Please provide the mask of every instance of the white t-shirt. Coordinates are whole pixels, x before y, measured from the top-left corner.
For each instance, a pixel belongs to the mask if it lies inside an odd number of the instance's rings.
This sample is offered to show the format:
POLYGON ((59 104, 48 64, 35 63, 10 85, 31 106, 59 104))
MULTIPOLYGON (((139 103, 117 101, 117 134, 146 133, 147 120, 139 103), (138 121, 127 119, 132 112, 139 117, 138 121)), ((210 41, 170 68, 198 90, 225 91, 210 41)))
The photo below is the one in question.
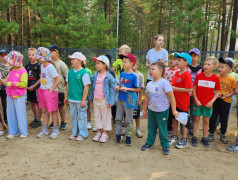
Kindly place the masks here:
MULTIPOLYGON (((163 61, 168 61, 168 51, 164 49, 163 49, 160 51, 159 52, 155 51, 154 47, 153 49, 150 49, 147 54, 146 56, 147 57, 145 58, 150 60, 150 64, 152 64, 152 63, 160 60, 161 59, 165 60, 163 61)), ((152 80, 154 79, 150 77, 150 76, 148 71, 147 78, 147 79, 152 80)))
MULTIPOLYGON (((45 68, 42 64, 41 67, 41 78, 40 82, 41 82, 40 88, 44 90, 47 89, 51 89, 55 82, 55 81, 54 77, 55 79, 58 75, 59 76, 56 69, 52 64, 48 64, 45 68)), ((57 88, 53 91, 58 91, 58 86, 57 88)))

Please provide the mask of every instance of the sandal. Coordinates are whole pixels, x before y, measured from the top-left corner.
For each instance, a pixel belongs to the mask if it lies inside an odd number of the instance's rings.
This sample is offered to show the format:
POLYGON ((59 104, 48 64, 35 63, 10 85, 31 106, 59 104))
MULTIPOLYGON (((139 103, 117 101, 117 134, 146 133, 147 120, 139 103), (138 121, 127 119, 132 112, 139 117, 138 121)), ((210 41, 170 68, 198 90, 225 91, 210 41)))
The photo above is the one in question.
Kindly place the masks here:
POLYGON ((102 143, 108 142, 107 141, 109 137, 106 133, 103 133, 99 141, 102 143))
POLYGON ((98 142, 101 136, 101 133, 97 132, 95 136, 93 137, 93 141, 98 142))
POLYGON ((233 152, 237 152, 238 150, 238 145, 234 145, 229 147, 228 146, 227 150, 233 152))

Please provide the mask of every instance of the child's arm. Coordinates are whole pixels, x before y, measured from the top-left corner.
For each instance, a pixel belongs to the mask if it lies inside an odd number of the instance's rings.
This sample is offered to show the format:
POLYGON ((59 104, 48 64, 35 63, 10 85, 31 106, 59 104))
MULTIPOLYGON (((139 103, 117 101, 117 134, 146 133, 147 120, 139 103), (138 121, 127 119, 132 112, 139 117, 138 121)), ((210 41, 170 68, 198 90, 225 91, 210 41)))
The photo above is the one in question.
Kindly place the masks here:
POLYGON ((205 105, 207 108, 211 108, 213 105, 213 104, 217 98, 218 98, 220 94, 220 90, 215 90, 215 93, 213 99, 205 105))
POLYGON ((231 96, 235 94, 235 89, 231 90, 231 93, 223 95, 222 95, 221 99, 223 99, 231 96))
POLYGON ((57 88, 61 81, 58 75, 57 77, 53 78, 55 79, 55 83, 54 84, 49 91, 50 94, 57 88))
POLYGON ((83 95, 81 103, 81 108, 86 107, 86 99, 88 94, 89 84, 84 86, 83 95))
POLYGON ((174 96, 173 91, 168 92, 166 93, 170 100, 171 107, 172 111, 172 114, 176 117, 180 116, 179 115, 178 111, 176 109, 176 101, 174 96))
POLYGON ((193 86, 192 92, 193 98, 194 96, 195 104, 198 106, 202 106, 201 102, 197 99, 196 92, 196 90, 197 86, 193 86))
POLYGON ((147 109, 149 101, 149 92, 145 92, 145 97, 144 101, 143 114, 144 118, 147 118, 147 109))
POLYGON ((236 94, 238 94, 238 86, 237 84, 235 91, 236 94))
POLYGON ((118 89, 121 91, 129 91, 134 92, 138 92, 142 89, 139 87, 133 88, 121 87, 118 89))
POLYGON ((66 86, 65 95, 64 103, 67 104, 68 104, 68 82, 66 82, 66 86))
POLYGON ((139 92, 139 96, 137 104, 138 107, 142 106, 141 105, 141 101, 143 92, 143 88, 141 88, 141 90, 139 92))
POLYGON ((182 88, 171 86, 173 87, 173 91, 186 92, 192 92, 192 88, 182 88))
POLYGON ((40 85, 40 78, 34 85, 30 86, 27 90, 32 91, 39 85, 40 85))
POLYGON ((2 81, 3 85, 7 87, 20 88, 26 88, 27 86, 28 81, 27 74, 28 73, 24 73, 21 75, 20 82, 7 81, 7 78, 3 80, 2 81))

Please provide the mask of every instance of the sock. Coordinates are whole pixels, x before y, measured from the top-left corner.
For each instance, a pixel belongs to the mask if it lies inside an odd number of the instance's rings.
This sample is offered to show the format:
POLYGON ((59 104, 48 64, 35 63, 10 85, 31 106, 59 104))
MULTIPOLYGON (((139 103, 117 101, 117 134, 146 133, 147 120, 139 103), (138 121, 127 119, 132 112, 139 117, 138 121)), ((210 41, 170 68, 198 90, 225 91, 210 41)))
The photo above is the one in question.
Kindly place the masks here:
POLYGON ((48 131, 48 125, 43 125, 43 129, 44 131, 48 131))
POLYGON ((38 116, 34 116, 34 119, 37 120, 38 118, 38 116))
POLYGON ((140 129, 140 127, 136 127, 136 130, 140 129))
POLYGON ((58 130, 58 126, 53 126, 53 130, 58 130))

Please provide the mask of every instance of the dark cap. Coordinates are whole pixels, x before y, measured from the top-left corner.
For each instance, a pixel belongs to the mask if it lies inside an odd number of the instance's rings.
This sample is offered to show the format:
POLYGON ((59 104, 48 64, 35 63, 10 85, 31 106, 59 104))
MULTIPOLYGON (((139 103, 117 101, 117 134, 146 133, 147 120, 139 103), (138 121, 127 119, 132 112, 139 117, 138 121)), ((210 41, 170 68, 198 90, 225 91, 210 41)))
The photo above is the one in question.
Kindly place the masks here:
POLYGON ((0 54, 8 54, 9 52, 7 50, 3 49, 1 51, 0 49, 0 54))
POLYGON ((60 55, 61 51, 60 48, 56 45, 50 45, 48 49, 51 51, 54 51, 59 52, 60 55))
POLYGON ((220 63, 227 64, 232 70, 232 66, 233 66, 231 61, 229 60, 223 59, 223 57, 220 57, 219 60, 220 63))

